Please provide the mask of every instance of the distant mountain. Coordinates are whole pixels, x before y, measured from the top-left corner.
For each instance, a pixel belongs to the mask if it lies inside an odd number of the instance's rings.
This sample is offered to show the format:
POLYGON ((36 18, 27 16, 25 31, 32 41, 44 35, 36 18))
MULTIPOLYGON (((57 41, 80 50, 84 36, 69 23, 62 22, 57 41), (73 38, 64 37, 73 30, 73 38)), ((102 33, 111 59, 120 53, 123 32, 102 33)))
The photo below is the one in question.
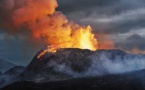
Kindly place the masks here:
POLYGON ((0 88, 4 87, 5 86, 18 81, 21 80, 21 77, 19 77, 22 72, 24 72, 25 67, 21 66, 16 66, 14 67, 13 67, 9 69, 0 75, 0 88))
POLYGON ((0 72, 2 72, 2 73, 15 66, 17 65, 13 64, 12 63, 2 59, 0 59, 0 72))
POLYGON ((18 75, 22 73, 25 69, 25 67, 21 66, 16 66, 12 68, 11 68, 2 74, 7 75, 18 75))

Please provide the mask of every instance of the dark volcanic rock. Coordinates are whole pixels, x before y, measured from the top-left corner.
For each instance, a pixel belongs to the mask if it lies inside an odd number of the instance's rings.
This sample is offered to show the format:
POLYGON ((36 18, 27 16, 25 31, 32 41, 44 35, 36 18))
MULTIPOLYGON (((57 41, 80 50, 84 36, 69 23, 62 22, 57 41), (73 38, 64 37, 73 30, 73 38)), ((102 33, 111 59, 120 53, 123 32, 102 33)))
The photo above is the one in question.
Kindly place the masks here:
POLYGON ((40 52, 34 57, 32 61, 28 66, 27 70, 34 72, 38 72, 45 68, 46 68, 47 64, 51 61, 53 60, 54 61, 58 63, 59 64, 61 64, 65 62, 66 65, 72 67, 70 68, 76 71, 80 71, 80 72, 85 70, 90 66, 91 62, 91 60, 89 60, 88 56, 89 56, 94 52, 89 51, 89 50, 73 49, 60 49, 55 53, 51 53, 49 52, 42 56, 40 57, 42 58, 38 59, 37 56, 40 52))
POLYGON ((84 77, 97 76, 109 74, 113 74, 130 72, 132 71, 145 69, 145 59, 144 61, 145 55, 131 54, 126 53, 120 50, 100 50, 94 51, 77 49, 73 49, 67 48, 69 49, 58 49, 56 53, 52 53, 48 52, 43 55, 38 59, 37 56, 44 50, 39 51, 33 59, 31 63, 29 64, 27 68, 23 74, 24 77, 31 80, 35 80, 39 82, 43 81, 54 80, 58 80, 60 79, 84 77))
POLYGON ((61 64, 62 65, 62 69, 67 68, 69 68, 70 71, 78 72, 78 73, 86 71, 91 65, 92 62, 91 62, 90 58, 87 58, 94 52, 92 52, 89 50, 73 49, 59 49, 56 53, 52 53, 48 52, 46 53, 38 59, 37 56, 37 55, 41 53, 43 51, 38 52, 35 57, 34 57, 32 61, 28 66, 24 73, 22 74, 26 77, 30 78, 32 75, 33 79, 36 75, 36 79, 37 78, 45 77, 45 80, 49 78, 49 76, 55 76, 56 74, 56 77, 71 77, 73 76, 65 73, 63 73, 64 71, 63 72, 62 70, 62 74, 60 69, 60 72, 56 70, 55 69, 55 64, 57 68, 61 68, 61 64), (57 67, 58 66, 60 65, 60 67, 57 67), (39 77, 40 76, 42 77, 39 77))
MULTIPOLYGON (((55 53, 53 53, 47 52, 39 58, 36 57, 44 50, 39 51, 25 70, 19 77, 22 81, 14 83, 2 89, 3 90, 22 90, 20 89, 27 90, 56 90, 60 89, 67 90, 88 90, 92 89, 97 90, 95 89, 102 90, 144 90, 145 88, 145 76, 145 55, 139 54, 129 54, 124 52, 120 50, 99 50, 95 51, 76 49, 60 49, 55 53)), ((5 73, 6 76, 11 74, 14 75, 23 69, 23 67, 16 67, 11 69, 6 72, 5 73)), ((11 81, 17 78, 18 77, 12 79, 8 79, 7 81, 11 81)), ((6 80, 2 78, 1 83, 6 80)))
POLYGON ((37 83, 32 81, 27 81, 17 82, 3 88, 0 90, 145 90, 145 70, 139 70, 141 71, 137 71, 124 74, 111 75, 107 75, 98 77, 96 77, 80 78, 67 80, 57 81, 53 81, 41 83, 37 83))

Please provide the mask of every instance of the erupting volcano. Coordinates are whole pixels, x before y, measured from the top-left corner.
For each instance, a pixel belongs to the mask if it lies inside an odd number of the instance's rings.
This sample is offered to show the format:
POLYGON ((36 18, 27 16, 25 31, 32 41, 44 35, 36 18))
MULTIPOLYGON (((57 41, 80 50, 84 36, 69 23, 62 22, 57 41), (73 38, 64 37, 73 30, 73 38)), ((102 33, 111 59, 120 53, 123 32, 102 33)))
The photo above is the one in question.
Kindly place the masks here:
MULTIPOLYGON (((49 48, 43 52, 39 55, 38 54, 38 59, 42 55, 47 52, 56 52, 57 49, 64 48, 73 48, 88 49, 93 51, 97 50, 98 44, 98 42, 95 36, 92 32, 92 28, 90 26, 84 27, 86 26, 81 26, 72 22, 69 22, 65 16, 60 12, 56 11, 55 10, 52 14, 48 13, 45 14, 45 11, 44 13, 45 17, 39 18, 37 22, 36 21, 35 26, 31 25, 29 25, 29 27, 32 31, 32 35, 37 39, 41 40, 43 38, 47 44, 49 48)), ((54 3, 57 3, 55 2, 57 1, 53 0, 54 3)), ((54 4, 54 7, 58 5, 56 5, 54 4)), ((56 8, 52 8, 54 9, 56 8)), ((47 8, 46 9, 47 11, 47 8)))
POLYGON ((125 76, 131 76, 135 82, 142 84, 142 80, 138 80, 138 76, 139 78, 141 72, 144 76, 145 63, 145 54, 130 54, 118 49, 112 49, 114 45, 113 45, 112 41, 109 41, 107 36, 104 35, 102 38, 107 38, 109 45, 104 46, 99 40, 98 36, 102 35, 92 33, 94 32, 90 25, 86 26, 80 25, 68 20, 65 15, 64 15, 59 11, 55 11, 58 5, 56 0, 0 0, 0 11, 3 11, 3 13, 0 17, 0 27, 10 34, 16 34, 23 35, 30 39, 34 40, 34 42, 41 43, 46 46, 45 48, 40 50, 35 56, 31 62, 27 67, 15 67, 9 70, 5 73, 0 75, 5 75, 0 78, 0 88, 6 85, 14 82, 21 81, 20 86, 14 83, 9 87, 4 88, 4 90, 11 90, 8 88, 13 88, 16 86, 18 90, 24 88, 22 87, 41 90, 44 89, 59 89, 55 88, 55 82, 59 86, 65 88, 76 86, 76 88, 80 87, 77 81, 80 80, 82 87, 89 85, 89 90, 90 90, 90 87, 95 89, 104 88, 105 85, 109 87, 116 84, 115 90, 118 90, 118 85, 122 84, 127 80, 130 84, 128 85, 134 85, 131 79, 125 76), (136 71, 141 71, 136 77, 131 74, 136 72, 136 71), (70 85, 68 83, 68 87, 63 84, 68 82, 70 85), (2 77, 11 77, 6 79, 2 77), (109 48, 113 50, 105 50, 109 48), (27 84, 32 83, 32 86, 27 84), (63 82, 61 85, 59 81, 63 82), (91 80, 93 82, 88 84, 91 80), (82 79, 86 77, 88 79, 82 79), (67 79, 69 81, 63 81, 67 79), (93 79, 95 76, 95 80, 93 79), (48 84, 48 86, 44 84, 48 84), (38 87, 34 86, 38 85, 38 87))

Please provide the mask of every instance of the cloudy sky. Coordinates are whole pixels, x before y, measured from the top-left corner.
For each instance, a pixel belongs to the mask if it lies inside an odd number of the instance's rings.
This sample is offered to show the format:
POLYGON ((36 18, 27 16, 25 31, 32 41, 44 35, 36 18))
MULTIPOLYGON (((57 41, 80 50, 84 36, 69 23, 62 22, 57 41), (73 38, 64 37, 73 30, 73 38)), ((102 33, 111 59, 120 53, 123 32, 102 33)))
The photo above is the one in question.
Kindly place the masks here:
POLYGON ((131 50, 135 48, 139 49, 140 50, 145 50, 145 6, 145 0, 66 0, 58 0, 58 1, 60 4, 58 10, 62 11, 68 18, 80 24, 85 25, 90 25, 93 27, 94 33, 104 33, 110 35, 110 37, 114 40, 116 47, 120 47, 124 49, 131 50))
MULTIPOLYGON (((57 9, 58 11, 62 11, 68 18, 70 20, 78 23, 82 25, 90 25, 93 27, 93 31, 95 34, 102 33, 109 35, 114 42, 115 42, 115 46, 116 48, 120 47, 127 50, 131 50, 135 48, 136 48, 143 51, 145 50, 145 0, 58 0, 59 7, 57 9)), ((7 34, 1 30, 0 31, 0 57, 1 59, 5 59, 11 61, 15 63, 25 64, 25 65, 29 63, 33 57, 40 48, 42 46, 38 47, 34 47, 28 44, 23 44, 30 42, 28 41, 23 40, 23 37, 19 38, 11 36, 7 36, 7 34), (4 38, 6 37, 12 37, 10 38, 4 38)))

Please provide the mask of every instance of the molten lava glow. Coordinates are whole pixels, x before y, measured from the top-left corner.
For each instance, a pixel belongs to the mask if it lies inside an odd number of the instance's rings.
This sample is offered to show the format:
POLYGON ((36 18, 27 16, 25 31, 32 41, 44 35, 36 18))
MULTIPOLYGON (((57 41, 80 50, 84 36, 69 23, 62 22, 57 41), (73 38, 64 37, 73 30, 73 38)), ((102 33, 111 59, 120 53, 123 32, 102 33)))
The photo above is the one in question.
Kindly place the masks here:
POLYGON ((78 47, 76 48, 84 49, 88 49, 93 51, 97 50, 98 45, 97 47, 98 44, 97 39, 94 38, 94 34, 91 33, 91 29, 92 30, 90 26, 89 26, 85 29, 78 30, 80 31, 76 34, 78 34, 78 47))
POLYGON ((48 38, 47 39, 47 43, 51 44, 47 47, 49 48, 45 50, 38 55, 37 58, 39 58, 45 54, 46 52, 50 52, 54 53, 58 50, 56 49, 63 48, 73 48, 88 49, 93 51, 97 50, 98 46, 98 43, 96 38, 95 40, 94 33, 93 35, 92 30, 90 26, 89 26, 85 28, 81 27, 76 30, 72 32, 71 33, 70 31, 68 37, 65 37, 61 38, 61 35, 66 36, 68 35, 64 35, 69 33, 66 32, 70 30, 64 30, 67 31, 62 34, 58 34, 57 37, 59 37, 58 41, 57 38, 55 41, 51 40, 48 38))
MULTIPOLYGON (((62 48, 73 48, 88 49, 93 51, 97 50, 97 46, 98 42, 97 41, 94 37, 94 33, 93 35, 91 31, 92 31, 92 30, 90 26, 89 26, 85 28, 79 28, 79 29, 74 31, 73 33, 71 32, 70 31, 69 35, 64 35, 69 33, 65 33, 65 32, 60 35, 58 33, 58 35, 59 39, 57 41, 57 39, 54 41, 52 41, 48 39, 48 43, 49 43, 51 47, 49 47, 50 51, 49 49, 50 52, 52 50, 53 52, 55 47, 55 49, 62 48), (62 37, 61 35, 66 36, 68 37, 62 37)), ((66 32, 68 31, 66 30, 65 30, 66 32)))

